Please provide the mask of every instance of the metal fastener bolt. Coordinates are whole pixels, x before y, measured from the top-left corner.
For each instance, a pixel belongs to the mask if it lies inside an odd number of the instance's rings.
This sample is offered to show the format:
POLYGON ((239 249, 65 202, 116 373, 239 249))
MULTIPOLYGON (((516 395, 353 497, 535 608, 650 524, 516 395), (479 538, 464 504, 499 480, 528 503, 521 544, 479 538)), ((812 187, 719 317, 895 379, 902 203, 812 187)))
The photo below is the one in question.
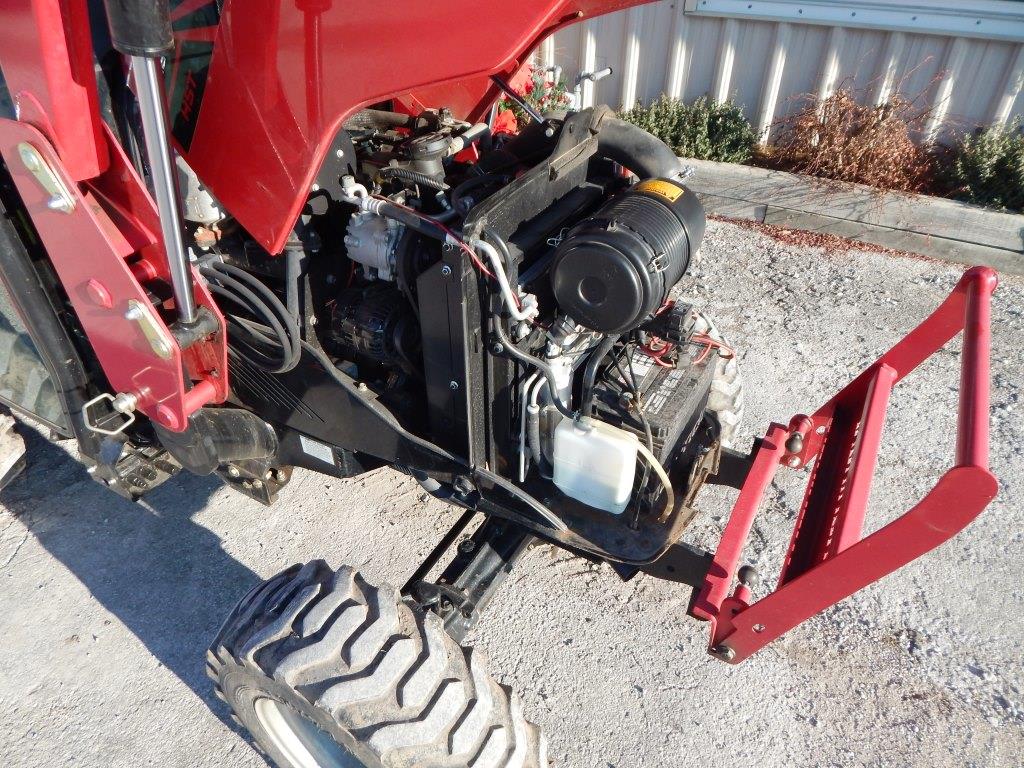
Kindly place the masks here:
POLYGON ((442 276, 447 277, 451 276, 452 272, 452 268, 447 264, 442 266, 441 271, 442 276))
POLYGON ((258 489, 262 489, 263 487, 263 483, 260 479, 255 479, 252 483, 253 488, 258 489))
POLYGON ((718 657, 726 661, 730 661, 735 658, 735 650, 723 644, 714 647, 711 652, 718 657))
POLYGON ((239 469, 232 465, 228 467, 227 472, 228 475, 233 478, 238 478, 240 474, 239 469))
POLYGON ((492 353, 496 355, 500 355, 505 352, 505 348, 502 343, 498 342, 492 346, 492 353))
POLYGON ((36 171, 40 166, 38 157, 31 147, 23 144, 20 148, 19 153, 23 163, 29 171, 36 171))
POLYGON ((794 454, 798 454, 803 451, 804 443, 804 436, 799 432, 792 432, 788 438, 785 445, 787 452, 794 454))
POLYGON ((455 391, 459 390, 459 382, 453 380, 449 382, 449 386, 450 390, 455 391))
POLYGON ((337 155, 335 156, 342 159, 345 155, 344 150, 342 149, 338 149, 335 154, 337 155))
POLYGON ((274 476, 272 471, 268 469, 265 473, 263 477, 264 481, 270 481, 272 480, 274 476))
POLYGON ((756 633, 763 633, 766 628, 764 624, 757 623, 752 626, 753 631, 756 633))
POLYGON ((465 539, 458 545, 458 549, 460 553, 467 554, 473 552, 476 548, 476 543, 471 539, 465 539))
POLYGON ((50 210, 64 212, 69 212, 71 208, 70 202, 62 195, 58 194, 50 197, 47 201, 47 208, 50 210))
POLYGON ((792 468, 798 468, 801 463, 799 456, 792 456, 788 461, 788 465, 792 468))

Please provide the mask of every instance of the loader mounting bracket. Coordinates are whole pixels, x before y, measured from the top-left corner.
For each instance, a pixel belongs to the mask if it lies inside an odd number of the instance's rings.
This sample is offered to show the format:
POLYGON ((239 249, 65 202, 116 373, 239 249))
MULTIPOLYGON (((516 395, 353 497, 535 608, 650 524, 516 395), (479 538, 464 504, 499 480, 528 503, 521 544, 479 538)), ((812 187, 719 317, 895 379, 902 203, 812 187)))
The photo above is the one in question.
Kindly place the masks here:
POLYGON ((772 424, 755 448, 752 462, 707 573, 689 613, 711 623, 710 654, 730 663, 738 663, 802 622, 949 540, 979 515, 997 493, 997 481, 988 468, 990 299, 998 280, 994 270, 978 266, 966 272, 948 298, 929 317, 811 416, 796 415, 787 426, 772 424), (861 535, 888 402, 893 386, 962 331, 963 335, 955 464, 913 508, 869 536, 861 535), (780 465, 797 469, 815 461, 775 591, 756 601, 752 600, 752 580, 741 571, 738 585, 731 592, 741 554, 763 496, 780 465))

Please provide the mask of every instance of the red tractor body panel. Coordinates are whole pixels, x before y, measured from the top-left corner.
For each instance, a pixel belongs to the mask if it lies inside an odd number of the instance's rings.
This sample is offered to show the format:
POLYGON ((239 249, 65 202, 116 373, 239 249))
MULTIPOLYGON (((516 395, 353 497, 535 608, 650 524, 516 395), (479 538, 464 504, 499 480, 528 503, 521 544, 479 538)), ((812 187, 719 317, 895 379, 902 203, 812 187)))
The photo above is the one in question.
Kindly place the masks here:
MULTIPOLYGON (((307 197, 321 163, 344 119, 360 108, 395 97, 410 106, 449 107, 457 116, 478 121, 499 95, 488 77, 515 72, 541 40, 564 24, 642 3, 637 0, 530 0, 482 5, 472 0, 455 0, 441 5, 405 0, 371 4, 308 0, 285 4, 277 0, 226 0, 217 27, 174 29, 179 42, 213 43, 206 81, 181 87, 201 89, 201 102, 189 145, 182 148, 189 163, 230 212, 268 251, 279 253, 307 197)), ((172 109, 194 109, 195 96, 172 93, 172 109)), ((171 14, 181 20, 203 2, 184 1, 171 14)))

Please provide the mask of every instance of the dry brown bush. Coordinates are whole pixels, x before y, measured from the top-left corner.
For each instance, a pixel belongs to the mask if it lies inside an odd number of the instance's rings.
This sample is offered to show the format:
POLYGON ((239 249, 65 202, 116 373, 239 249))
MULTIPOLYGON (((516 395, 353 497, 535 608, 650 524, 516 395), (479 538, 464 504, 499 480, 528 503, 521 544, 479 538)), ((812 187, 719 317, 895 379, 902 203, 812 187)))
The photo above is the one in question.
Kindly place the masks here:
POLYGON ((778 168, 824 178, 870 185, 882 189, 909 192, 924 192, 934 187, 936 175, 936 158, 930 147, 917 144, 912 137, 921 127, 928 113, 918 109, 914 102, 896 95, 882 106, 869 106, 859 103, 853 91, 843 87, 824 100, 814 97, 805 97, 800 108, 777 122, 778 138, 766 151, 766 163, 778 168))

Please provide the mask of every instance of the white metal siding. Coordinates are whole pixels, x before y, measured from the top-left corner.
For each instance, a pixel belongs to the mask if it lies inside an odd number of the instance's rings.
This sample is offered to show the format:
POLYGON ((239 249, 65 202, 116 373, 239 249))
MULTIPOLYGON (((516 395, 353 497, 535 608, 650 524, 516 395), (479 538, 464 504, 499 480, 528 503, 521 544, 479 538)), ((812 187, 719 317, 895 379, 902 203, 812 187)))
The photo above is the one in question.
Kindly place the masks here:
POLYGON ((842 85, 853 86, 866 100, 883 101, 896 89, 908 96, 922 95, 920 105, 933 111, 926 130, 940 138, 981 125, 1002 124, 1024 113, 1021 92, 1024 76, 1024 4, 988 0, 899 3, 881 0, 840 4, 812 0, 759 3, 728 0, 664 0, 580 23, 558 33, 538 53, 543 66, 560 65, 570 86, 578 72, 612 67, 615 74, 583 89, 583 106, 603 103, 622 108, 666 94, 690 101, 704 94, 735 99, 756 128, 765 130, 804 94, 829 94, 842 85), (839 20, 835 7, 847 9, 839 20))

